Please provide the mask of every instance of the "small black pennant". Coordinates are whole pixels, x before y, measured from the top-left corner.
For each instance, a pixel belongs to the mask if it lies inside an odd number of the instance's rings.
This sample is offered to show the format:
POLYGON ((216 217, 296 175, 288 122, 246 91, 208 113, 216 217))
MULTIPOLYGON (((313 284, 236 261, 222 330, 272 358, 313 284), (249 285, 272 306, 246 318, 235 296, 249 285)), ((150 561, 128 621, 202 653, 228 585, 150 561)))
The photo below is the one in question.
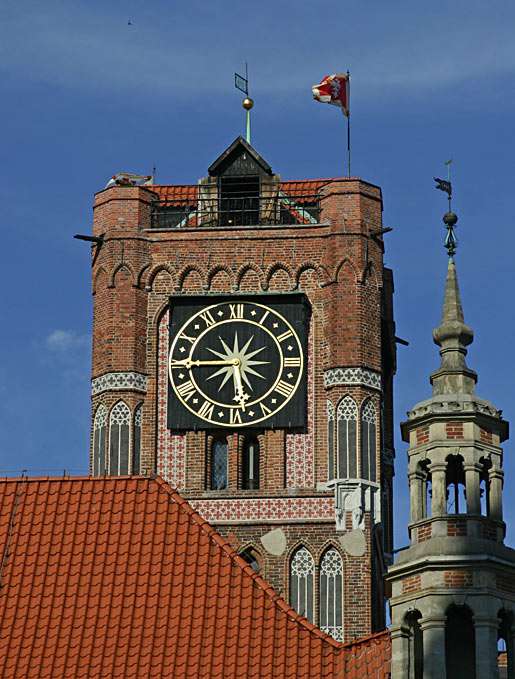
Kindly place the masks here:
POLYGON ((452 195, 452 188, 451 183, 452 182, 435 177, 434 178, 434 182, 435 180, 436 184, 435 188, 439 190, 443 191, 447 193, 449 197, 452 195))

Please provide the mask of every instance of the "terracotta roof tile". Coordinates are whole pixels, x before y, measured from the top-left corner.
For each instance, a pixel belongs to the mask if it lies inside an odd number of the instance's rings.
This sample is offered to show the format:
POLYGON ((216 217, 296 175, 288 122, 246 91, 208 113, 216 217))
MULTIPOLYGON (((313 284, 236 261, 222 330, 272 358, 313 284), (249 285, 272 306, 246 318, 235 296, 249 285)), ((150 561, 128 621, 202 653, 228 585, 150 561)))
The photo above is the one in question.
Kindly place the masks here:
POLYGON ((121 478, 7 479, 0 482, 0 676, 4 679, 71 677, 75 679, 204 678, 298 678, 384 677, 390 654, 388 633, 345 646, 335 642, 296 613, 236 553, 230 545, 175 492, 159 478, 121 478))

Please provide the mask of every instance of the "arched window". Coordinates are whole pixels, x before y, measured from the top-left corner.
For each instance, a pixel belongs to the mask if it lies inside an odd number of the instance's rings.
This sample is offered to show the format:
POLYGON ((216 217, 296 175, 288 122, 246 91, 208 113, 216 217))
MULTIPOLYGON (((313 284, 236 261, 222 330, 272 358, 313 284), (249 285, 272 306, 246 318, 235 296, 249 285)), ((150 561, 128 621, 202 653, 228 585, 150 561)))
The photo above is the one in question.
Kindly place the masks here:
POLYGON ((331 548, 325 552, 321 561, 320 568, 320 628, 328 634, 338 641, 343 641, 342 607, 343 599, 343 588, 342 584, 343 568, 342 560, 340 555, 336 549, 331 548))
POLYGON ((129 407, 124 402, 120 401, 115 405, 111 411, 109 422, 110 431, 109 436, 110 443, 109 472, 110 475, 127 475, 129 472, 129 458, 130 436, 131 414, 129 407))
POLYGON ((312 556, 308 550, 304 547, 300 547, 294 553, 290 563, 290 604, 299 614, 305 617, 313 623, 314 597, 314 590, 313 586, 314 574, 314 561, 312 556))
POLYGON ((357 465, 357 427, 358 411, 355 401, 349 396, 345 396, 340 402, 337 409, 337 427, 338 437, 337 441, 338 453, 338 463, 337 474, 338 478, 357 478, 358 474, 357 465))
POLYGON ((447 495, 447 514, 453 514, 466 513, 465 475, 462 456, 458 455, 449 455, 447 458, 446 481, 447 495))
POLYGON ((484 516, 490 516, 490 492, 489 471, 492 466, 491 460, 487 458, 481 458, 479 463, 483 466, 480 472, 480 500, 481 514, 484 516))
POLYGON ((260 561, 260 556, 256 550, 252 547, 248 547, 240 552, 240 556, 252 567, 255 572, 259 572, 261 568, 260 561))
POLYGON ((473 618, 471 610, 466 606, 451 605, 447 612, 445 634, 446 679, 460 679, 465 676, 469 679, 475 679, 476 675, 475 668, 476 663, 475 634, 473 618))
POLYGON ((328 480, 335 478, 335 447, 334 432, 335 410, 333 403, 329 399, 326 403, 327 421, 328 431, 327 429, 328 452, 328 480))
POLYGON ((406 659, 406 676, 410 679, 423 679, 423 637, 420 622, 422 616, 420 612, 415 609, 407 613, 404 620, 408 637, 408 656, 406 659))
POLYGON ((214 490, 219 490, 227 488, 228 482, 228 444, 226 438, 213 438, 211 446, 211 458, 210 462, 211 472, 211 480, 210 487, 214 490))
POLYGON ((372 481, 376 481, 376 410, 371 400, 367 400, 364 405, 361 412, 361 478, 372 481))
POLYGON ((505 609, 500 609, 498 616, 499 622, 500 622, 498 634, 498 658, 504 660, 505 662, 507 673, 503 676, 511 677, 515 676, 515 663, 512 631, 513 621, 513 614, 505 609), (499 654, 506 654, 504 658, 499 654))
POLYGON ((259 473, 260 451, 259 443, 257 437, 246 437, 243 444, 242 455, 242 489, 259 489, 259 473))
POLYGON ((106 466, 106 429, 108 414, 107 408, 102 403, 97 409, 94 420, 93 429, 93 475, 98 476, 105 475, 107 471, 106 466))
POLYGON ((133 453, 132 470, 132 474, 140 474, 140 460, 141 438, 142 412, 142 404, 140 404, 135 408, 134 419, 133 453))

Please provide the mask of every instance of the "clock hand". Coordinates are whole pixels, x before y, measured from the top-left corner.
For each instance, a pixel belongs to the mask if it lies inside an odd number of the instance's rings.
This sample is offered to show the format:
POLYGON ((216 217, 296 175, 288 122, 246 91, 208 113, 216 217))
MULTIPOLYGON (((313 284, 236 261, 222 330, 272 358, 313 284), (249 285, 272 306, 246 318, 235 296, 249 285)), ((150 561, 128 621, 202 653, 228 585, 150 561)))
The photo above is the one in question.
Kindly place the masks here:
POLYGON ((237 363, 233 366, 236 385, 236 392, 234 400, 239 400, 240 407, 245 411, 245 402, 249 397, 244 391, 241 377, 240 364, 239 359, 237 363))
POLYGON ((184 359, 171 360, 171 368, 180 367, 185 367, 187 370, 193 366, 215 366, 222 365, 235 366, 239 363, 239 359, 218 360, 192 360, 193 359, 189 358, 184 359))

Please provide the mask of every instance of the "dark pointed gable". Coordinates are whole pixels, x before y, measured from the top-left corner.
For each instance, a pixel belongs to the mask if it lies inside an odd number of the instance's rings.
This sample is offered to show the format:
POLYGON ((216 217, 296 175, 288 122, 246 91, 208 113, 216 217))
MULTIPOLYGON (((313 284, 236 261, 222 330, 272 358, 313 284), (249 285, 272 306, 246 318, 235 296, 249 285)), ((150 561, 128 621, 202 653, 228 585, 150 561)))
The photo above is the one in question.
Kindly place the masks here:
POLYGON ((248 144, 240 135, 212 164, 208 170, 209 176, 213 177, 228 176, 257 176, 272 175, 272 169, 250 144, 248 144))

